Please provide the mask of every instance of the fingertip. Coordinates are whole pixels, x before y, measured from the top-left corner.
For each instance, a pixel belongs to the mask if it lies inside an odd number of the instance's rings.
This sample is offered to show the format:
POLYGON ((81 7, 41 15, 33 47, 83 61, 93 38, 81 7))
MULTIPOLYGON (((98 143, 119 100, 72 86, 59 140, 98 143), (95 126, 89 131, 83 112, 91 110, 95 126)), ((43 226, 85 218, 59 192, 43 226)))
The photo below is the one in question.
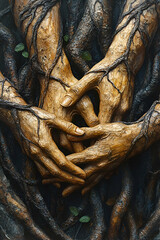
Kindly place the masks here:
POLYGON ((41 185, 45 185, 48 184, 45 179, 44 180, 43 179, 41 183, 43 184, 41 185))
POLYGON ((89 192, 90 190, 90 188, 85 187, 87 188, 82 189, 81 193, 82 195, 83 196, 89 192))
POLYGON ((78 166, 70 162, 70 169, 73 169, 69 172, 72 174, 76 176, 81 179, 86 179, 86 175, 85 171, 78 166))
POLYGON ((76 183, 80 185, 84 185, 85 181, 82 179, 78 179, 77 178, 76 183))
POLYGON ((86 175, 85 171, 83 171, 80 167, 81 172, 80 170, 80 177, 84 179, 86 179, 86 175))
POLYGON ((51 184, 57 188, 60 189, 61 188, 61 184, 60 183, 56 183, 55 184, 54 179, 45 179, 43 180, 42 181, 42 185, 47 185, 51 184))
POLYGON ((75 170, 71 173, 75 175, 76 175, 76 176, 84 181, 86 178, 86 173, 80 168, 76 166, 76 169, 73 169, 75 170), (76 172, 74 171, 76 170, 76 172))
POLYGON ((61 106, 66 107, 68 107, 72 105, 73 100, 71 96, 67 95, 66 95, 61 103, 61 106))
POLYGON ((82 136, 80 135, 84 135, 85 132, 83 132, 85 131, 77 127, 76 130, 76 134, 82 136))
POLYGON ((68 196, 69 194, 67 196, 67 191, 65 189, 62 193, 62 197, 64 198, 68 196))
POLYGON ((75 185, 71 185, 73 186, 70 186, 63 190, 62 195, 64 198, 68 196, 74 192, 75 191, 79 190, 80 188, 80 186, 75 185))
POLYGON ((52 185, 59 189, 61 188, 61 184, 57 183, 52 183, 52 185))
POLYGON ((63 190, 62 195, 62 197, 66 198, 67 197, 72 193, 72 190, 69 188, 71 187, 68 188, 63 190))

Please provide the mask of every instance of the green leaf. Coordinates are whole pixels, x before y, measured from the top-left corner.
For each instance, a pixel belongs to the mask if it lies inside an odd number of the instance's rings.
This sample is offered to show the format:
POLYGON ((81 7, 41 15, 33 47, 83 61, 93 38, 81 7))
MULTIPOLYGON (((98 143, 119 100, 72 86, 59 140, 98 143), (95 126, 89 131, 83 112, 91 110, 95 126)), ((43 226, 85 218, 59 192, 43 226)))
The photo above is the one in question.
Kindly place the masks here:
POLYGON ((64 41, 67 42, 69 41, 69 36, 67 35, 64 36, 64 41))
POLYGON ((78 216, 79 215, 79 211, 76 207, 72 206, 69 208, 71 213, 75 216, 78 216))
POLYGON ((15 52, 20 52, 24 50, 25 48, 24 44, 22 43, 18 43, 20 44, 16 45, 15 50, 15 52))
POLYGON ((28 58, 29 57, 29 53, 25 51, 24 52, 23 50, 22 55, 24 58, 28 58))
POLYGON ((87 61, 91 61, 92 60, 92 56, 91 55, 88 51, 84 51, 82 54, 82 58, 87 61))
POLYGON ((78 220, 82 223, 86 223, 90 222, 91 218, 88 216, 84 216, 82 217, 78 220))

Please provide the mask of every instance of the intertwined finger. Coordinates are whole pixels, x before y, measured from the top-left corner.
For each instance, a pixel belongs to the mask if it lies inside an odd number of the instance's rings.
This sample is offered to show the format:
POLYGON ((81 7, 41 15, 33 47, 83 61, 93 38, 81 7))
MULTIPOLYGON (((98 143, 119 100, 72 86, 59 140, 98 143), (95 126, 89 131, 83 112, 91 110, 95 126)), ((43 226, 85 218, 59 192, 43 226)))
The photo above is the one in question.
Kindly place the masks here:
POLYGON ((73 151, 72 143, 69 141, 66 135, 66 133, 62 132, 60 132, 60 145, 64 148, 72 153, 73 151))
POLYGON ((79 153, 75 153, 67 156, 67 159, 71 162, 75 164, 86 164, 88 163, 97 162, 101 160, 105 159, 110 152, 110 150, 105 148, 102 144, 102 149, 99 148, 101 147, 97 144, 92 145, 94 146, 89 147, 83 151, 79 153))
POLYGON ((64 132, 61 132, 60 135, 60 145, 72 153, 73 152, 78 153, 76 152, 80 152, 84 150, 83 144, 80 142, 70 142, 68 138, 64 132))
POLYGON ((82 143, 80 142, 72 142, 72 146, 74 150, 75 153, 78 153, 83 151, 84 149, 84 147, 82 143))
POLYGON ((80 136, 84 134, 84 131, 80 128, 76 126, 72 123, 59 118, 55 118, 54 120, 53 118, 53 123, 51 119, 50 121, 50 126, 51 124, 55 127, 69 134, 77 136, 77 135, 80 136))
POLYGON ((83 195, 90 191, 95 185, 99 183, 100 180, 104 177, 106 173, 102 173, 98 174, 95 174, 90 177, 87 179, 85 185, 84 183, 84 188, 83 186, 75 185, 71 185, 67 187, 63 190, 62 195, 63 197, 67 197, 68 196, 74 192, 82 188, 82 192, 81 190, 82 195, 83 195))
POLYGON ((56 183, 63 182, 65 181, 59 178, 54 178, 51 176, 50 178, 44 179, 42 180, 42 184, 47 185, 47 184, 51 184, 56 183))
POLYGON ((71 185, 69 186, 63 190, 62 195, 63 197, 67 197, 68 196, 74 192, 80 189, 81 187, 77 185, 71 185))
POLYGON ((86 92, 94 87, 98 81, 99 77, 100 74, 99 74, 90 73, 86 75, 80 80, 75 84, 73 85, 72 86, 64 98, 61 104, 63 107, 67 107, 71 106, 79 100, 86 92))
POLYGON ((40 173, 43 178, 47 178, 51 176, 50 172, 43 166, 37 161, 35 161, 35 163, 40 173))
POLYGON ((100 86, 99 84, 100 91, 99 95, 100 101, 99 109, 99 113, 98 117, 101 124, 102 122, 102 124, 111 122, 112 118, 113 115, 117 108, 121 98, 121 94, 118 91, 118 90, 113 87, 112 84, 108 83, 108 82, 105 78, 105 81, 101 82, 100 86))
POLYGON ((91 128, 80 128, 86 133, 82 136, 77 137, 69 135, 67 136, 70 141, 81 141, 89 139, 96 138, 102 136, 105 132, 105 126, 101 124, 91 128))
POLYGON ((86 176, 87 179, 91 177, 93 175, 99 173, 97 174, 102 174, 99 172, 104 172, 106 177, 109 178, 110 178, 110 177, 113 173, 117 167, 122 162, 120 161, 115 161, 113 160, 111 161, 108 156, 108 159, 106 158, 103 160, 97 163, 87 165, 84 170, 85 170, 86 176))
POLYGON ((64 182, 68 182, 74 184, 84 184, 84 180, 80 179, 82 178, 75 177, 75 176, 60 169, 57 165, 52 162, 52 160, 46 157, 42 154, 41 155, 39 158, 39 160, 44 166, 51 174, 53 176, 57 178, 59 178, 63 180, 64 182))
POLYGON ((86 177, 85 173, 82 169, 78 167, 68 160, 67 159, 63 153, 57 148, 56 144, 52 141, 48 144, 47 149, 44 150, 47 151, 47 152, 49 156, 52 160, 52 161, 56 163, 56 164, 59 168, 72 174, 83 179, 86 177))
POLYGON ((79 113, 84 119, 86 123, 89 127, 92 127, 98 125, 99 123, 98 117, 96 115, 94 111, 93 105, 89 97, 88 96, 84 96, 78 103, 77 101, 76 107, 79 113))
POLYGON ((87 182, 85 186, 82 190, 81 192, 83 196, 84 195, 90 191, 93 187, 99 183, 101 179, 103 179, 106 173, 98 173, 100 174, 96 174, 90 177, 87 182))
POLYGON ((106 167, 108 162, 106 158, 105 159, 97 163, 91 164, 88 165, 90 166, 85 167, 85 170, 87 178, 89 178, 96 173, 100 172, 101 171, 105 171, 106 173, 105 168, 106 167))
POLYGON ((56 187, 56 188, 60 188, 61 187, 60 183, 57 183, 60 181, 54 181, 54 178, 51 178, 52 176, 50 172, 43 166, 38 162, 36 160, 35 163, 43 179, 44 178, 43 180, 42 178, 42 184, 50 184, 50 183, 56 187))

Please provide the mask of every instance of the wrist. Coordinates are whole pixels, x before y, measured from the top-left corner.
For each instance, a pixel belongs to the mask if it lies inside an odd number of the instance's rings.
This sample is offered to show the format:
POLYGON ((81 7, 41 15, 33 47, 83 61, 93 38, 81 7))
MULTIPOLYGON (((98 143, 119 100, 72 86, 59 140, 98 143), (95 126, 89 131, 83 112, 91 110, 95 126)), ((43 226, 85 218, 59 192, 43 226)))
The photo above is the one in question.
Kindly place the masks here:
POLYGON ((8 79, 4 78, 4 77, 0 71, 0 114, 0 120, 4 122, 12 127, 14 125, 14 121, 12 115, 12 109, 15 110, 19 111, 20 109, 24 107, 24 109, 27 105, 26 103, 22 98, 17 92, 13 85, 9 81, 8 79))
POLYGON ((135 124, 131 125, 132 131, 132 150, 129 155, 129 157, 132 157, 137 154, 145 150, 152 145, 152 144, 160 139, 160 103, 156 101, 151 107, 147 113, 142 117, 141 121, 135 124))

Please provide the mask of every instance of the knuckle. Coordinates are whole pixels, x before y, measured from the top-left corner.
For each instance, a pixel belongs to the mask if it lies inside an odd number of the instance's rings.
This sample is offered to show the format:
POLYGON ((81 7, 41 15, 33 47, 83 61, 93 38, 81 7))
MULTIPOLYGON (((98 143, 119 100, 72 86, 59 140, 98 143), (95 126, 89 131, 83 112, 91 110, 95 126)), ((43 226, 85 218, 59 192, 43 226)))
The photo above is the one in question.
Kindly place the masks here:
POLYGON ((57 169, 54 169, 54 172, 51 174, 54 175, 56 177, 60 176, 59 175, 59 173, 57 169))
POLYGON ((68 126, 67 127, 69 131, 75 130, 75 128, 73 124, 72 123, 68 123, 68 126))
POLYGON ((59 167, 65 170, 66 169, 66 165, 64 161, 59 161, 59 167))
POLYGON ((126 101, 121 107, 121 109, 122 113, 126 113, 129 109, 129 103, 126 101))
POLYGON ((70 93, 71 93, 77 96, 78 95, 80 94, 80 91, 78 86, 74 86, 70 89, 70 93))
POLYGON ((32 145, 34 146, 31 146, 30 151, 31 155, 34 156, 38 155, 39 154, 39 150, 36 146, 32 145))
POLYGON ((46 149, 48 145, 46 141, 43 139, 44 140, 40 140, 39 145, 42 150, 46 149))

